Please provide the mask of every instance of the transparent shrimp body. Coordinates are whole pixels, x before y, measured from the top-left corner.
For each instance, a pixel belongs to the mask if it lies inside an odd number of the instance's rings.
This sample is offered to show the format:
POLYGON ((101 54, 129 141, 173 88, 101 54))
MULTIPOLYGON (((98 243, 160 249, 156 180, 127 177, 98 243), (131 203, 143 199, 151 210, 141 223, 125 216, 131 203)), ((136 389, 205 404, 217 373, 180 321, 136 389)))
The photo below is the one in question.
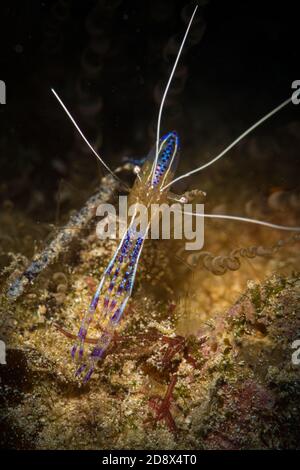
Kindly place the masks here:
MULTIPOLYGON (((135 279, 137 267, 149 226, 145 229, 144 233, 137 234, 135 227, 135 216, 133 216, 115 253, 104 272, 96 292, 82 321, 78 334, 77 340, 72 349, 72 357, 78 356, 81 363, 76 372, 77 376, 85 371, 84 382, 88 381, 92 374, 98 361, 102 358, 110 343, 122 317, 126 305, 131 295, 135 279), (83 361, 84 345, 88 330, 96 315, 101 334, 87 361, 83 361)), ((167 191, 161 192, 162 185, 167 183, 173 176, 178 157, 179 141, 176 132, 170 132, 160 139, 158 157, 155 161, 155 150, 150 152, 132 189, 129 196, 129 204, 143 204, 150 211, 151 204, 164 202, 167 198, 167 191), (156 160, 156 166, 152 165, 156 160)))

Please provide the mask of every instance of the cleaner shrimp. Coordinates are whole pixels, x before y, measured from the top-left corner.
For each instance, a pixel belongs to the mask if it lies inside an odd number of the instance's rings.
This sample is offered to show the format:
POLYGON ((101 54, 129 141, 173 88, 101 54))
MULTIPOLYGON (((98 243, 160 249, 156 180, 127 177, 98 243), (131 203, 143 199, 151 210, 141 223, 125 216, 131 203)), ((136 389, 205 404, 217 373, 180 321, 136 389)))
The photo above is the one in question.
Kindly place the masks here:
MULTIPOLYGON (((132 294, 137 270, 144 243, 150 227, 150 222, 142 234, 137 237, 134 225, 136 215, 135 213, 101 279, 98 287, 84 316, 74 345, 71 351, 73 359, 77 358, 79 362, 75 375, 79 376, 84 373, 83 384, 89 380, 98 362, 104 355, 113 338, 115 331, 119 324, 128 301, 132 294), (94 318, 96 313, 98 313, 101 332, 97 341, 87 337, 89 327, 94 318), (85 343, 94 344, 92 350, 87 360, 84 359, 84 349, 85 343)), ((129 199, 133 204, 142 203, 149 209, 151 205, 165 203, 170 199, 174 200, 174 196, 169 192, 172 185, 177 182, 205 169, 216 162, 224 156, 245 137, 287 105, 292 101, 292 95, 256 122, 239 136, 218 155, 206 163, 195 169, 175 178, 174 176, 179 154, 179 137, 175 131, 169 132, 160 138, 161 119, 166 98, 179 60, 188 34, 198 7, 196 6, 188 24, 162 97, 158 115, 155 146, 151 152, 137 175, 134 185, 130 192, 129 199)), ((262 220, 234 215, 213 214, 188 212, 182 212, 185 214, 207 218, 231 220, 264 226, 273 229, 288 231, 300 231, 300 227, 294 227, 275 224, 262 220)), ((103 160, 84 135, 68 110, 56 92, 52 89, 53 93, 84 141, 99 161, 114 177, 118 178, 103 160)), ((188 198, 184 195, 176 200, 182 203, 187 202, 188 198)), ((74 335, 68 334, 61 329, 63 333, 70 337, 74 335)))

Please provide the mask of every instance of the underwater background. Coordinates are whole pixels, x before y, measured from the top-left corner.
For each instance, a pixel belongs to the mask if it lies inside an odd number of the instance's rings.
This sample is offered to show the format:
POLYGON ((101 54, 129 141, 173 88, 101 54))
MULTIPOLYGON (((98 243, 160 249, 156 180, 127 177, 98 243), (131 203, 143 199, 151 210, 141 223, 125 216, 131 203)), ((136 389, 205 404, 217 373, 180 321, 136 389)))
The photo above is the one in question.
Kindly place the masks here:
MULTIPOLYGON (((292 343, 299 338, 300 318, 299 235, 236 222, 205 221, 205 244, 200 256, 183 251, 181 241, 148 241, 143 250, 133 295, 117 338, 89 383, 84 386, 74 376, 75 368, 69 353, 72 342, 65 333, 76 334, 83 313, 117 244, 114 240, 102 241, 96 238, 93 208, 104 198, 117 202, 118 188, 84 144, 49 89, 55 89, 106 163, 114 169, 121 166, 120 174, 131 186, 134 175, 124 165, 126 157, 143 158, 154 145, 158 110, 162 94, 195 3, 190 1, 60 0, 56 1, 1 2, 0 79, 6 84, 6 104, 0 104, 0 339, 6 346, 6 364, 0 364, 1 447, 17 449, 184 449, 299 448, 300 365, 292 363, 292 343), (41 261, 39 274, 23 277, 32 259, 41 261), (23 285, 14 298, 8 294, 19 278, 23 285), (71 217, 73 231, 64 229, 71 217)), ((162 133, 175 129, 181 137, 181 152, 177 175, 183 174, 210 160, 255 121, 291 95, 298 62, 297 42, 298 16, 292 1, 277 5, 258 2, 201 1, 166 102, 162 123, 162 133)), ((291 226, 300 226, 300 125, 299 108, 292 103, 253 132, 218 163, 173 187, 177 195, 194 188, 206 192, 205 212, 235 214, 291 226)))

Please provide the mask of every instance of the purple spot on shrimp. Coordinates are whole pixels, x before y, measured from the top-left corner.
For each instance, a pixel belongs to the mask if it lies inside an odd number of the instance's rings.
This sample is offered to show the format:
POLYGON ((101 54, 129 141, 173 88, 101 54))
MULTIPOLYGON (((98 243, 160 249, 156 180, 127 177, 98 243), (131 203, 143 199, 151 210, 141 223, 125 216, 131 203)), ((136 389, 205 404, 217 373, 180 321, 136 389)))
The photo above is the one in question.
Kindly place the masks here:
POLYGON ((130 280, 126 283, 125 290, 127 292, 128 292, 132 286, 132 281, 130 280))
POLYGON ((71 355, 74 360, 76 352, 77 348, 77 345, 76 344, 72 347, 71 351, 71 355))
POLYGON ((117 268, 116 269, 114 275, 114 277, 117 277, 120 271, 120 267, 119 267, 117 268))
POLYGON ((101 357, 104 351, 103 348, 97 347, 95 347, 92 352, 91 354, 91 358, 92 357, 102 358, 101 357))
POLYGON ((80 376, 78 375, 82 375, 81 374, 86 367, 86 364, 82 364, 77 370, 75 374, 75 377, 80 376))
POLYGON ((123 287, 122 283, 118 288, 117 293, 117 295, 120 295, 122 293, 124 285, 123 287))
POLYGON ((121 313, 122 313, 120 308, 118 308, 115 312, 111 319, 112 323, 118 323, 119 319, 120 321, 121 313))
POLYGON ((98 303, 99 297, 100 296, 94 296, 94 297, 91 302, 90 307, 90 311, 94 311, 96 308, 98 303))
POLYGON ((110 274, 112 270, 114 265, 113 264, 112 262, 111 266, 110 264, 106 271, 106 274, 110 274))
POLYGON ((88 372, 85 376, 83 380, 83 383, 86 384, 90 378, 94 370, 94 368, 90 368, 88 372))
POLYGON ((108 288, 109 291, 113 291, 112 290, 114 286, 114 282, 111 282, 108 288))
POLYGON ((88 331, 84 328, 82 327, 79 329, 78 336, 81 340, 84 340, 86 336, 87 332, 88 331))

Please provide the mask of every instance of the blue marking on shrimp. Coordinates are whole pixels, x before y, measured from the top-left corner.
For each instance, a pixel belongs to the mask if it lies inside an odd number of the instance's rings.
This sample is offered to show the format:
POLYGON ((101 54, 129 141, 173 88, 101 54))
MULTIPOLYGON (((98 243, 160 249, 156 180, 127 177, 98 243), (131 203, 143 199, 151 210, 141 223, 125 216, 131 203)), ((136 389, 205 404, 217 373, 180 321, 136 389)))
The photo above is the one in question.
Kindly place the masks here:
POLYGON ((163 136, 160 140, 159 147, 159 155, 156 167, 154 172, 153 185, 156 186, 160 183, 166 172, 170 170, 174 171, 175 167, 177 163, 177 158, 175 161, 175 155, 178 159, 179 142, 179 138, 178 134, 174 131, 172 131, 163 136))
MULTIPOLYGON (((141 253, 145 237, 138 237, 132 244, 128 244, 128 246, 133 246, 129 254, 128 252, 128 259, 126 267, 119 277, 116 277, 116 281, 114 286, 113 293, 106 294, 105 299, 105 304, 106 314, 108 314, 108 319, 95 347, 93 349, 87 362, 79 366, 76 372, 76 376, 80 375, 83 371, 87 369, 87 371, 83 379, 84 384, 88 381, 92 374, 98 361, 102 358, 113 337, 114 331, 118 325, 122 317, 123 312, 130 297, 133 286, 138 260, 141 253)), ((129 236, 133 237, 135 233, 131 232, 129 236)))
MULTIPOLYGON (((71 349, 71 354, 74 359, 77 351, 80 359, 82 358, 84 350, 84 342, 87 335, 88 329, 94 317, 99 301, 105 281, 109 281, 109 285, 107 289, 108 293, 112 290, 118 276, 117 272, 118 266, 112 276, 111 274, 116 263, 119 267, 126 259, 129 251, 132 234, 130 227, 125 234, 119 246, 104 273, 96 292, 93 297, 89 307, 83 318, 77 337, 77 341, 71 349)), ((108 306, 109 299, 109 295, 104 298, 104 307, 108 306)), ((104 308, 104 312, 106 312, 107 308, 104 308)))
MULTIPOLYGON (((71 351, 72 357, 75 358, 77 350, 80 362, 82 362, 84 350, 84 345, 87 335, 89 327, 97 311, 99 311, 101 332, 95 347, 92 350, 87 360, 79 365, 76 372, 76 377, 85 372, 83 382, 86 383, 90 378, 95 368, 97 363, 104 355, 113 337, 115 330, 119 324, 133 289, 138 263, 149 227, 142 236, 138 236, 133 226, 134 216, 131 223, 122 239, 110 262, 105 270, 96 292, 87 311, 84 316, 77 336, 77 340, 71 351), (100 303, 100 298, 103 298, 100 303)), ((179 139, 177 133, 173 131, 168 133, 160 139, 159 148, 159 156, 155 170, 155 175, 152 187, 156 187, 163 182, 169 170, 174 168, 179 147, 179 139)), ((155 151, 151 151, 148 156, 145 166, 147 168, 147 162, 153 161, 155 151)))

